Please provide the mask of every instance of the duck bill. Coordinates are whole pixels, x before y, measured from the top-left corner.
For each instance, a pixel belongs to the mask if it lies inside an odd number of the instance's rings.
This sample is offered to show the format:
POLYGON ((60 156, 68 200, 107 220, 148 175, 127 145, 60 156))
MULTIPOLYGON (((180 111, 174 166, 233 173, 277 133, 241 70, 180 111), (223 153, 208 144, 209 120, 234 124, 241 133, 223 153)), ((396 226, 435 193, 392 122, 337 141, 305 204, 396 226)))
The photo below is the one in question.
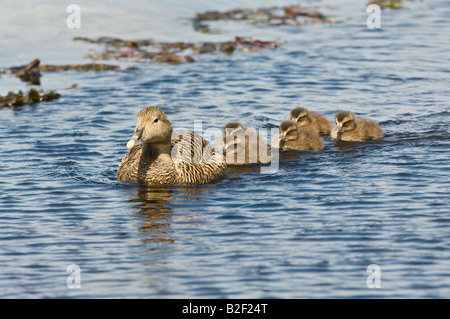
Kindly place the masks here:
POLYGON ((335 131, 337 133, 341 133, 342 131, 340 126, 336 126, 335 131))
POLYGON ((131 150, 134 146, 142 144, 142 131, 138 131, 134 133, 134 134, 128 142, 127 145, 126 144, 128 150, 131 150))
POLYGON ((285 141, 286 139, 285 135, 283 134, 279 134, 278 139, 280 141, 285 141))

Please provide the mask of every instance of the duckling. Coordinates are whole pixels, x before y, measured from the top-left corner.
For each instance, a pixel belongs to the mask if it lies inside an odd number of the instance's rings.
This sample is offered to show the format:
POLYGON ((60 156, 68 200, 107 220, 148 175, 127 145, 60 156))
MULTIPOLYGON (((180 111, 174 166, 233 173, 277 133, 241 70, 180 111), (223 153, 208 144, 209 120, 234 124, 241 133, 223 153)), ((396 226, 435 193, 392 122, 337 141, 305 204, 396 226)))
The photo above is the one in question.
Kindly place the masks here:
POLYGON ((279 129, 278 142, 274 140, 271 146, 276 147, 278 143, 279 148, 283 150, 289 149, 303 151, 318 151, 323 150, 324 147, 323 142, 320 136, 317 132, 303 127, 299 127, 297 123, 288 119, 287 121, 282 122, 279 129))
POLYGON ((222 154, 216 154, 209 143, 200 136, 189 131, 172 134, 172 127, 165 113, 159 107, 151 106, 140 111, 134 134, 127 144, 129 151, 120 162, 117 171, 117 179, 121 181, 130 180, 143 182, 147 184, 198 184, 207 183, 222 177, 226 170, 226 164, 222 154))
POLYGON ((313 112, 311 112, 304 108, 298 107, 291 111, 290 115, 290 119, 296 122, 301 127, 307 128, 311 130, 317 131, 321 136, 329 136, 331 129, 331 123, 325 117, 320 114, 313 112))
POLYGON ((379 140, 383 138, 383 134, 382 130, 380 126, 374 122, 366 119, 359 118, 355 118, 351 112, 347 111, 342 111, 337 114, 335 118, 336 124, 332 131, 331 136, 333 140, 352 141, 358 141, 379 140))
POLYGON ((218 140, 216 147, 216 151, 223 150, 228 165, 241 165, 257 163, 259 164, 264 163, 268 163, 270 160, 270 150, 259 134, 253 130, 248 129, 237 122, 230 122, 225 125, 225 131, 222 136, 222 138, 218 140))

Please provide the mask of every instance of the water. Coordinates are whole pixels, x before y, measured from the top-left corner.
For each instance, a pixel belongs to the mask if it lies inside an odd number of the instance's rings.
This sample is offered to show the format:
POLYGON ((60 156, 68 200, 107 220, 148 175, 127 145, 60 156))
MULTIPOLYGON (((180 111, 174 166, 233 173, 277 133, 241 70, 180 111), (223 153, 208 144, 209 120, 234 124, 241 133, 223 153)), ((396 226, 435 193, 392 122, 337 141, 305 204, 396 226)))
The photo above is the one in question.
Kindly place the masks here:
MULTIPOLYGON (((164 3, 137 1, 135 7, 114 2, 82 3, 82 29, 70 30, 65 27, 65 6, 33 1, 19 7, 12 1, 3 1, 0 37, 2 67, 24 64, 39 57, 43 64, 87 63, 86 54, 101 47, 71 41, 73 36, 111 36, 176 41, 222 41, 241 35, 266 40, 287 41, 277 50, 196 56, 196 62, 179 65, 138 64, 139 70, 131 72, 63 72, 43 74, 42 88, 57 89, 63 96, 57 101, 14 109, 0 108, 0 270, 0 298, 303 298, 446 298, 450 295, 449 136, 450 110, 448 36, 450 9, 446 1, 414 1, 397 11, 382 11, 382 30, 367 30, 364 0, 358 7, 351 1, 322 2, 318 5, 332 4, 339 24, 315 24, 303 28, 250 26, 244 23, 221 25, 222 33, 213 35, 195 33, 186 19, 206 10, 225 10, 241 7, 261 7, 260 1, 207 2, 197 1, 164 3), (194 120, 202 120, 203 129, 222 128, 227 121, 238 121, 253 128, 275 128, 298 104, 317 111, 332 119, 338 110, 347 109, 381 123, 387 138, 380 142, 337 146, 325 138, 325 151, 311 154, 287 153, 282 156, 277 173, 261 175, 258 168, 231 169, 223 179, 207 186, 149 188, 115 180, 116 167, 126 152, 125 144, 133 133, 137 112, 147 105, 163 107, 174 127, 193 129, 194 120), (73 263, 81 268, 81 289, 68 289, 66 267, 73 263), (381 288, 367 288, 368 265, 379 264, 381 271, 381 288), (76 83, 78 89, 64 89, 76 83)), ((0 78, 0 94, 28 87, 5 73, 0 78)))

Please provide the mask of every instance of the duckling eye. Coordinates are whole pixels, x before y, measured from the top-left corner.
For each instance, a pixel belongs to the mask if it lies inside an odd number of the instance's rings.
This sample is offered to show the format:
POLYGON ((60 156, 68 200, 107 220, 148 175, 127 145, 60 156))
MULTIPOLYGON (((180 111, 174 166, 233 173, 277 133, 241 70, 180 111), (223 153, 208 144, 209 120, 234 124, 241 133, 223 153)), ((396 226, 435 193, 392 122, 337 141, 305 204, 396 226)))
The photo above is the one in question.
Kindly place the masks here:
POLYGON ((341 126, 346 127, 347 127, 349 123, 350 122, 346 122, 341 126))
POLYGON ((157 117, 154 121, 154 123, 157 123, 159 120, 157 117))
POLYGON ((292 135, 297 131, 295 130, 289 130, 286 134, 286 136, 291 135, 292 135))

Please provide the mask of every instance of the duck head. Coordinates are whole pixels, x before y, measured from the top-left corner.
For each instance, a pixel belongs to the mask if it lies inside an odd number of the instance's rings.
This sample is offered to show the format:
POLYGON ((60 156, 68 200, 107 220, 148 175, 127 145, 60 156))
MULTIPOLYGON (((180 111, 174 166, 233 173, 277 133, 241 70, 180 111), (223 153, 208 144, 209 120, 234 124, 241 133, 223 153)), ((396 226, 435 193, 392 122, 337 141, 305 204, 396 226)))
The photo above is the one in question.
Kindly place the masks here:
POLYGON ((146 108, 145 108, 139 112, 137 124, 133 135, 127 144, 127 149, 131 150, 135 145, 144 144, 170 144, 172 132, 172 127, 165 113, 158 107, 151 106, 146 108))

